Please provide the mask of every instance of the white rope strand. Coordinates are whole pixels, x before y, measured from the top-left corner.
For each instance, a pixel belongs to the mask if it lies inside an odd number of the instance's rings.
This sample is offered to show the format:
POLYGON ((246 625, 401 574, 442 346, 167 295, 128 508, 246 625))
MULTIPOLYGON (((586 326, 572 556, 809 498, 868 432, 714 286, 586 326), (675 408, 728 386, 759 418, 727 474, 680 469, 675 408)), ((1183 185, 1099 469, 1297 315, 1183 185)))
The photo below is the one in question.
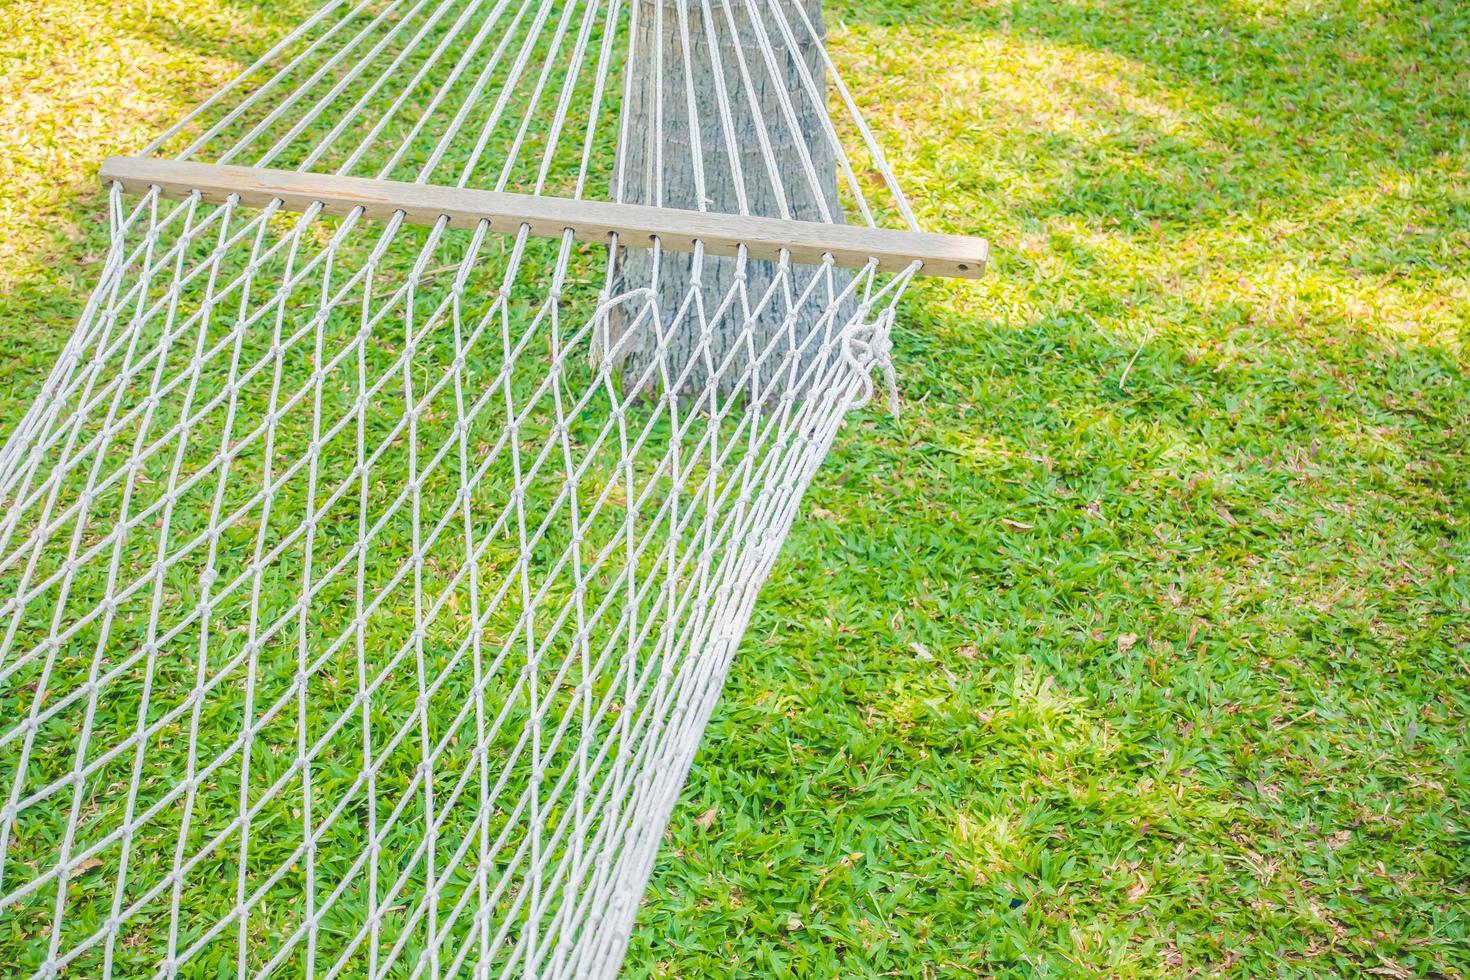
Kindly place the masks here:
MULTIPOLYGON (((895 276, 781 259, 764 264, 609 236, 606 249, 485 221, 468 230, 328 215, 148 193, 133 199, 111 188, 108 256, 73 336, 0 457, 0 958, 19 976, 373 976, 608 976, 618 969, 665 828, 765 580, 807 487, 849 412, 892 376, 888 331, 913 269, 895 276)), ((792 0, 332 0, 146 149, 159 155, 520 191, 839 221, 846 210, 868 223, 912 214, 826 50, 815 14, 792 0), (827 118, 829 85, 852 120, 827 118)))

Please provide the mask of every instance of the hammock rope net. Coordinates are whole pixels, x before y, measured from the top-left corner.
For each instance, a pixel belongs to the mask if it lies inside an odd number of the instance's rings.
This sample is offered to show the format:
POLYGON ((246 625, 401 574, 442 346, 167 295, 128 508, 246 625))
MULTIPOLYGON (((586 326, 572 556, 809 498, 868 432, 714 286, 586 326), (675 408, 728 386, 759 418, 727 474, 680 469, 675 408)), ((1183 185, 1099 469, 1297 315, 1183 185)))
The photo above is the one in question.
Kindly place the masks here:
MULTIPOLYGON (((121 191, 110 191, 111 248, 94 291, 54 370, 0 457, 0 958, 20 975, 607 975, 617 971, 661 837, 753 606, 806 488, 848 412, 870 396, 899 296, 913 274, 688 253, 495 231, 347 217, 121 191)), ((819 220, 916 226, 882 155, 827 56, 815 7, 767 0, 368 0, 327 4, 145 152, 161 157, 819 220), (687 163, 691 194, 661 178, 687 163)))

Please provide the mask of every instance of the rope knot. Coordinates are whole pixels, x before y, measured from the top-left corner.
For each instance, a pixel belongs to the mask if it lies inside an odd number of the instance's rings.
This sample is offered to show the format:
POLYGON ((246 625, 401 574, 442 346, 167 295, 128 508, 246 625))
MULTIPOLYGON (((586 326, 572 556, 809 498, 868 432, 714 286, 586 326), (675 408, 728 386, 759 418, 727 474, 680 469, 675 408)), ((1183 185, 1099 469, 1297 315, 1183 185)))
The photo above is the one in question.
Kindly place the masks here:
POLYGON ((635 331, 649 315, 655 322, 656 331, 659 318, 658 295, 651 287, 638 287, 607 298, 605 290, 598 292, 601 299, 591 318, 593 328, 588 345, 588 356, 594 367, 611 369, 616 363, 621 350, 630 340, 635 331), (642 305, 623 328, 618 338, 612 338, 610 316, 613 308, 633 300, 643 300, 642 305))
POLYGON ((875 387, 872 372, 876 369, 882 376, 890 414, 898 416, 900 409, 895 370, 891 356, 893 349, 891 335, 893 311, 890 307, 872 322, 854 321, 843 331, 841 343, 843 359, 860 379, 862 384, 861 393, 849 404, 849 409, 859 408, 869 403, 874 395, 875 387))

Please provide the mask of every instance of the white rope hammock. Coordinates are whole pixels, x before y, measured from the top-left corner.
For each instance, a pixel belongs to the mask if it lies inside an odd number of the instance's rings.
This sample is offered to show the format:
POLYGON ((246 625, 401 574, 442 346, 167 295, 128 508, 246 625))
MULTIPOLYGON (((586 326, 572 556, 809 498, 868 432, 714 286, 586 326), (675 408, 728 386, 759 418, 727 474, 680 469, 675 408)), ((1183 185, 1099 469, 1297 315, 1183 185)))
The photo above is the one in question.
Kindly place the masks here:
POLYGON ((143 178, 110 183, 111 247, 98 283, 57 365, 0 458, 0 963, 19 976, 609 975, 617 971, 660 839, 752 608, 806 488, 848 411, 866 401, 886 355, 895 303, 923 259, 881 273, 879 255, 762 258, 742 238, 535 226, 533 219, 418 217, 412 209, 212 188, 204 178, 174 189, 146 175, 171 160, 226 166, 486 190, 537 198, 729 212, 789 221, 918 227, 881 153, 826 54, 815 9, 781 0, 336 0, 144 151, 143 178))

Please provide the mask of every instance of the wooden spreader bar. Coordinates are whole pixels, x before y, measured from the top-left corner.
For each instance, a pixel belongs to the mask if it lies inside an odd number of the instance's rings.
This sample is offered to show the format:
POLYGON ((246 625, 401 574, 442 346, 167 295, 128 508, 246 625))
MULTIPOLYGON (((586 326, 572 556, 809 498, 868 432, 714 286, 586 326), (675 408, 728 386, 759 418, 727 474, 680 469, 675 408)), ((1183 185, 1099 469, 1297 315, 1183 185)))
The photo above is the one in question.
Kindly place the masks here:
POLYGON ((734 255, 742 244, 752 259, 777 259, 783 249, 797 262, 815 264, 829 253, 837 266, 859 268, 876 258, 878 269, 897 273, 919 260, 921 274, 967 278, 981 277, 988 257, 988 243, 980 238, 582 200, 279 170, 138 157, 109 157, 99 173, 105 187, 116 181, 128 192, 141 193, 156 185, 166 197, 183 198, 197 190, 207 202, 222 203, 235 194, 242 205, 261 207, 278 198, 287 210, 301 211, 318 201, 326 213, 344 216, 360 206, 367 217, 386 220, 400 210, 408 223, 432 225, 446 215, 451 226, 471 229, 486 219, 494 231, 515 234, 524 223, 533 235, 560 238, 569 227, 577 240, 605 243, 614 232, 622 245, 641 245, 657 237, 663 248, 689 253, 701 241, 709 254, 734 255))

